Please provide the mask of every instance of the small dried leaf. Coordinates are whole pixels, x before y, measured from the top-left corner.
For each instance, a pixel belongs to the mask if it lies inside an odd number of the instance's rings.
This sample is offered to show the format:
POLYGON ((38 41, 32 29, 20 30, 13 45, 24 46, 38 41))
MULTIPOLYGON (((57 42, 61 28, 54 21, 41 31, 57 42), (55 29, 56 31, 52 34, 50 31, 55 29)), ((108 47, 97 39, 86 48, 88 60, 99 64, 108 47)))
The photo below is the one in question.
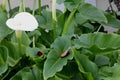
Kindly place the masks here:
POLYGON ((66 50, 66 51, 61 54, 61 58, 62 58, 66 57, 69 53, 70 47, 66 50))

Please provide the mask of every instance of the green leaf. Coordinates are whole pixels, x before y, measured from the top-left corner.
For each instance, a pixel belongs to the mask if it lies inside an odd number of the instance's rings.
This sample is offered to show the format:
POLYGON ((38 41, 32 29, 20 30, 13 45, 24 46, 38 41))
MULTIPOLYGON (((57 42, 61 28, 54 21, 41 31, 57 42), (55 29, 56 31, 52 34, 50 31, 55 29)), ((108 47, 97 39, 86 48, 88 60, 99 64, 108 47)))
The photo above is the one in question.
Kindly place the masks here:
POLYGON ((50 80, 64 80, 58 77, 59 76, 54 76, 54 77, 47 79, 50 80))
POLYGON ((120 25, 119 27, 120 23, 120 21, 113 16, 107 13, 105 13, 105 15, 108 21, 107 23, 101 23, 104 25, 111 27, 120 29, 120 25))
POLYGON ((81 25, 85 23, 88 19, 84 18, 85 17, 80 14, 80 13, 76 13, 75 15, 75 19, 76 23, 81 25))
POLYGON ((46 46, 40 43, 36 43, 36 47, 40 49, 40 51, 44 52, 48 51, 47 50, 46 46))
MULTIPOLYGON (((9 56, 7 62, 9 65, 10 66, 14 66, 19 60, 22 55, 21 56, 18 52, 18 44, 17 43, 13 43, 9 41, 3 40, 2 42, 2 46, 3 45, 7 48, 9 53, 8 54, 9 56)), ((22 47, 22 51, 21 49, 23 55, 24 53, 25 55, 26 49, 26 48, 23 44, 22 47)))
POLYGON ((71 41, 69 36, 65 35, 60 37, 59 37, 52 43, 51 48, 52 48, 56 51, 60 53, 60 52, 64 52, 66 50, 70 47, 71 47, 71 41))
POLYGON ((68 61, 67 65, 63 67, 62 71, 58 72, 56 75, 64 80, 72 80, 70 79, 75 80, 79 80, 75 78, 78 76, 80 80, 83 80, 81 78, 83 77, 79 75, 80 73, 78 69, 78 67, 75 61, 76 60, 71 60, 69 61, 68 61))
POLYGON ((7 71, 8 67, 8 65, 6 64, 4 64, 0 66, 0 75, 1 75, 7 71))
POLYGON ((111 62, 109 62, 109 58, 103 55, 97 55, 95 58, 95 63, 99 66, 107 65, 111 62))
POLYGON ((40 31, 36 30, 35 30, 31 32, 29 32, 27 33, 28 37, 33 39, 34 36, 40 36, 41 35, 40 31))
POLYGON ((7 16, 9 16, 6 14, 8 13, 3 10, 2 9, 0 6, 0 43, 1 41, 1 40, 5 38, 11 31, 6 25, 7 16))
POLYGON ((37 53, 41 50, 38 48, 33 48, 27 47, 26 50, 26 54, 31 57, 33 58, 37 57, 37 53))
POLYGON ((26 46, 29 46, 31 42, 31 41, 26 33, 27 32, 22 32, 21 43, 26 46))
POLYGON ((64 3, 65 7, 70 11, 71 11, 76 8, 82 3, 83 3, 83 0, 65 0, 64 3))
POLYGON ((93 24, 87 23, 83 23, 85 24, 80 25, 75 28, 75 34, 79 35, 80 34, 81 36, 81 33, 90 33, 94 31, 95 30, 95 26, 91 25, 93 24))
MULTIPOLYGON (((27 46, 29 46, 31 42, 31 41, 26 33, 27 32, 22 32, 21 39, 21 41, 22 45, 27 46)), ((15 43, 15 42, 18 43, 18 41, 15 34, 14 34, 12 38, 12 42, 15 43)))
POLYGON ((66 19, 67 15, 66 17, 67 12, 65 13, 64 13, 58 16, 57 19, 57 29, 56 30, 58 31, 56 31, 59 36, 62 32, 62 30, 64 26, 66 19))
POLYGON ((7 64, 8 62, 8 65, 12 67, 16 65, 18 62, 20 58, 16 59, 11 58, 13 57, 8 57, 7 64))
POLYGON ((96 54, 99 53, 108 52, 118 50, 120 49, 120 35, 115 34, 111 34, 99 33, 90 33, 88 34, 83 34, 78 38, 80 39, 76 39, 74 42, 75 47, 77 48, 81 48, 82 47, 88 49, 94 53, 96 54))
POLYGON ((22 80, 43 80, 42 73, 36 66, 35 66, 31 68, 27 67, 21 70, 15 75, 9 80, 19 80, 17 79, 22 80))
POLYGON ((82 17, 83 19, 92 20, 94 21, 107 23, 107 20, 103 12, 101 11, 97 8, 90 4, 86 3, 85 3, 81 5, 80 5, 78 9, 79 11, 78 15, 79 13, 79 18, 82 17))
POLYGON ((74 31, 74 26, 75 24, 74 19, 74 15, 76 11, 76 9, 74 9, 70 14, 68 17, 68 19, 66 20, 64 25, 62 34, 65 35, 66 34, 73 35, 74 31))
POLYGON ((6 64, 8 57, 8 49, 4 46, 0 46, 0 75, 5 72, 8 68, 7 63, 6 64))
POLYGON ((120 73, 120 64, 114 64, 114 66, 112 68, 113 73, 112 77, 116 79, 120 79, 120 75, 119 77, 120 73))
POLYGON ((44 17, 40 15, 35 15, 36 18, 40 26, 41 25, 45 25, 46 21, 44 17))
MULTIPOLYGON (((17 62, 18 64, 19 58, 20 60, 21 55, 18 54, 18 45, 9 41, 4 40, 2 41, 2 45, 3 45, 7 48, 9 53, 8 54, 9 56, 7 61, 8 65, 13 67, 17 62)), ((26 49, 25 46, 24 48, 22 44, 22 51, 24 54, 26 49)))
POLYGON ((95 77, 98 70, 98 68, 96 64, 89 60, 87 56, 83 54, 78 53, 80 52, 75 51, 74 55, 75 53, 74 57, 75 55, 75 59, 78 65, 79 70, 85 75, 87 80, 94 80, 94 76, 95 77))
POLYGON ((16 46, 12 43, 9 41, 4 40, 3 42, 2 40, 2 45, 6 46, 8 49, 9 53, 9 57, 13 58, 13 59, 17 60, 19 56, 17 54, 16 46))
POLYGON ((51 43, 54 41, 53 34, 51 31, 47 32, 45 30, 41 29, 41 31, 40 29, 41 35, 38 39, 38 41, 42 44, 43 44, 48 47, 50 47, 51 43))
POLYGON ((110 67, 106 66, 107 67, 102 67, 99 72, 99 73, 100 77, 99 75, 98 80, 120 80, 120 64, 116 63, 115 62, 114 66, 110 67))
POLYGON ((53 29, 52 20, 52 13, 50 11, 43 9, 41 13, 43 14, 41 15, 35 15, 36 18, 41 28, 49 30, 52 30, 53 29))
POLYGON ((71 48, 71 44, 70 37, 66 36, 61 36, 63 37, 58 37, 51 46, 51 48, 54 48, 48 53, 47 60, 45 62, 44 66, 43 75, 45 80, 49 78, 54 76, 56 72, 61 71, 63 67, 63 66, 67 64, 67 60, 70 59, 74 58, 73 57, 72 52, 71 52, 67 55, 63 57, 61 57, 61 53, 62 55, 70 46, 71 48))

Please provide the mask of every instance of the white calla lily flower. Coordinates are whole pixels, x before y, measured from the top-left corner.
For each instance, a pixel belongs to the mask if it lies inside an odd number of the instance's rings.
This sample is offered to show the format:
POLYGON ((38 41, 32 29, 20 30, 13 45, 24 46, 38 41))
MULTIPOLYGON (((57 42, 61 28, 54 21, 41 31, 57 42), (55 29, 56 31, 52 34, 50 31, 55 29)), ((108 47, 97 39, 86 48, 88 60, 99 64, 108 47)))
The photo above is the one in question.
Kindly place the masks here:
POLYGON ((27 12, 22 12, 20 13, 19 13, 13 18, 8 19, 6 22, 7 26, 12 29, 18 31, 32 31, 36 29, 37 29, 38 25, 38 23, 34 16, 27 12))

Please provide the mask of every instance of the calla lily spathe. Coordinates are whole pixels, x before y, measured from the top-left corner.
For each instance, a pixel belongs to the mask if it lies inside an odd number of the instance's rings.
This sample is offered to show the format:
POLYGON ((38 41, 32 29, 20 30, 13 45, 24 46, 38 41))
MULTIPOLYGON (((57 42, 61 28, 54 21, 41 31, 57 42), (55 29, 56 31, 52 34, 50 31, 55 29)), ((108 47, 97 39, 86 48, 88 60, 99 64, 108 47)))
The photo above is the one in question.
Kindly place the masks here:
POLYGON ((27 12, 21 12, 19 13, 13 18, 8 19, 6 22, 7 26, 12 29, 18 31, 32 31, 36 29, 37 29, 38 25, 38 23, 34 16, 27 12))

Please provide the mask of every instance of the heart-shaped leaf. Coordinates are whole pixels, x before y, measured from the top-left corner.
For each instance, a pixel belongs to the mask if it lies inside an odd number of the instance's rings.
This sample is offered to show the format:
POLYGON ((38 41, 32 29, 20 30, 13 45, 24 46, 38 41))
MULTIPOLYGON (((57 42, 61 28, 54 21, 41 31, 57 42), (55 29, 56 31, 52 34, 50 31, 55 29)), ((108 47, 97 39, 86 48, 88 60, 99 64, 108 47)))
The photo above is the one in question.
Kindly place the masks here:
POLYGON ((78 9, 79 11, 79 13, 77 14, 80 20, 80 17, 84 19, 85 21, 85 19, 89 20, 93 20, 94 21, 107 23, 107 20, 103 12, 98 9, 92 5, 87 3, 83 3, 85 4, 81 4, 78 9))
POLYGON ((41 15, 35 15, 35 16, 38 21, 41 28, 49 30, 53 29, 52 24, 52 13, 50 11, 43 9, 41 13, 43 14, 41 15))
POLYGON ((99 72, 99 75, 101 76, 97 77, 97 80, 119 80, 120 78, 119 74, 120 76, 120 64, 116 63, 115 62, 114 66, 111 67, 109 66, 102 67, 99 72))
POLYGON ((79 52, 76 51, 74 51, 75 53, 74 54, 75 54, 75 59, 78 65, 79 70, 85 75, 87 80, 94 80, 94 78, 96 76, 96 73, 97 73, 98 69, 97 65, 88 59, 88 57, 85 55, 84 54, 81 54, 79 52), (94 77, 93 77, 94 76, 94 77))
POLYGON ((70 52, 68 51, 66 55, 62 57, 60 56, 67 51, 70 46, 71 48, 71 42, 70 37, 66 36, 61 36, 63 37, 58 37, 54 42, 51 47, 52 48, 53 48, 49 53, 47 57, 47 60, 45 61, 43 73, 44 77, 45 80, 55 75, 55 73, 62 70, 63 66, 67 64, 67 60, 70 59, 74 58, 73 57, 72 52, 70 52))
POLYGON ((7 63, 8 55, 8 49, 4 46, 0 46, 0 75, 6 71, 8 67, 6 61, 7 63))
POLYGON ((76 8, 82 3, 83 3, 83 0, 65 0, 64 3, 65 7, 70 11, 71 11, 76 8))
POLYGON ((35 65, 33 68, 32 66, 32 69, 28 67, 25 68, 21 70, 10 79, 11 80, 18 80, 18 78, 21 80, 43 80, 42 73, 35 65))
MULTIPOLYGON (((2 45, 3 45, 8 49, 9 55, 8 53, 9 56, 7 62, 9 65, 10 66, 14 66, 19 60, 21 56, 22 55, 18 54, 18 45, 13 43, 9 41, 4 40, 3 42, 2 40, 2 45)), ((22 53, 25 53, 25 46, 22 45, 22 53)))
POLYGON ((110 51, 119 50, 120 48, 120 35, 115 34, 111 34, 99 33, 90 33, 88 34, 83 34, 78 38, 80 39, 77 39, 74 41, 76 48, 82 48, 80 47, 86 48, 95 53, 110 52, 110 51))
POLYGON ((107 13, 104 13, 108 21, 107 23, 101 23, 104 25, 111 27, 120 29, 120 25, 119 27, 120 23, 120 21, 113 16, 107 13))
POLYGON ((5 12, 0 6, 0 43, 1 41, 1 40, 5 38, 11 31, 6 25, 7 16, 7 12, 5 12))

